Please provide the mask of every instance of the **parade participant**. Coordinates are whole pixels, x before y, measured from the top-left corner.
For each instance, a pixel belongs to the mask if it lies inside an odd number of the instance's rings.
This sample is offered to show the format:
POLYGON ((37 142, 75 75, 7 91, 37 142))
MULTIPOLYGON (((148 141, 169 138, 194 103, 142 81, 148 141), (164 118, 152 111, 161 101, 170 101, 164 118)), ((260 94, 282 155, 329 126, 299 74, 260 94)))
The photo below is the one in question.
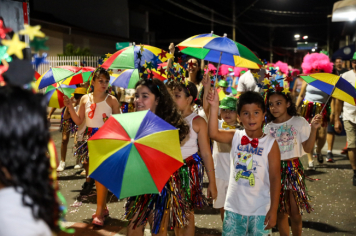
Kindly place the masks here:
MULTIPOLYGON (((195 84, 191 82, 186 83, 177 82, 174 88, 174 100, 182 115, 190 128, 189 138, 183 141, 181 149, 184 160, 189 169, 190 168, 196 165, 202 167, 202 161, 204 164, 209 180, 208 195, 215 199, 217 195, 217 192, 215 180, 215 171, 210 146, 208 139, 207 123, 204 119, 192 111, 193 106, 198 92, 195 84), (198 145, 199 147, 201 157, 198 156, 198 145)), ((190 186, 191 192, 196 192, 195 196, 192 194, 189 205, 191 206, 190 211, 189 224, 184 229, 180 228, 176 228, 176 235, 193 235, 195 231, 194 209, 202 208, 204 204, 203 204, 198 200, 204 198, 202 191, 203 189, 202 185, 203 183, 202 176, 197 180, 195 180, 194 186, 190 186)), ((196 179, 193 175, 189 179, 196 179)))
MULTIPOLYGON (((168 181, 161 194, 147 194, 129 198, 126 204, 126 211, 125 216, 128 221, 129 219, 128 231, 128 235, 143 235, 145 226, 148 220, 151 225, 153 235, 167 235, 169 217, 173 211, 174 212, 173 219, 170 219, 170 222, 174 222, 172 226, 184 226, 187 224, 186 220, 187 214, 186 209, 179 209, 175 203, 179 203, 179 207, 184 207, 181 196, 175 192, 171 191, 171 186, 175 185, 175 190, 181 190, 183 188, 177 180, 177 173, 175 173, 173 177, 168 181), (171 208, 165 203, 172 199, 176 200, 171 208)), ((142 111, 149 110, 173 126, 179 129, 179 138, 181 143, 189 133, 189 127, 180 114, 174 102, 172 97, 169 93, 163 82, 157 79, 140 79, 135 86, 136 89, 134 102, 136 111, 142 111)), ((187 171, 187 167, 182 167, 185 171, 187 171)))
POLYGON ((310 124, 302 117, 297 115, 296 107, 288 93, 274 91, 270 91, 267 95, 267 119, 268 123, 264 130, 265 133, 273 136, 278 143, 281 156, 281 189, 279 201, 278 223, 278 227, 280 235, 289 235, 289 231, 288 214, 291 221, 291 228, 294 235, 301 235, 302 231, 302 217, 303 209, 309 213, 313 210, 309 202, 309 198, 305 182, 304 170, 302 164, 299 159, 306 152, 312 152, 316 138, 317 131, 321 125, 322 117, 317 113, 310 124))
POLYGON ((230 171, 229 184, 225 206, 225 211, 222 236, 249 235, 271 235, 271 229, 276 223, 279 193, 281 177, 279 173, 280 167, 280 152, 276 140, 270 135, 265 135, 262 130, 265 112, 265 107, 264 100, 259 93, 250 91, 246 92, 240 96, 237 107, 237 115, 246 130, 218 130, 218 120, 219 98, 216 89, 208 93, 208 100, 210 104, 209 129, 209 134, 212 139, 221 143, 232 144, 232 148, 230 154, 230 171))
MULTIPOLYGON (((320 113, 323 108, 326 104, 329 95, 325 93, 311 85, 308 84, 304 81, 296 103, 297 108, 301 107, 301 111, 300 113, 306 120, 310 122, 315 114, 320 113)), ((329 57, 322 53, 311 53, 313 54, 308 54, 304 57, 302 65, 303 72, 304 74, 319 73, 332 73, 333 63, 330 63, 329 57)), ((326 129, 328 121, 328 109, 323 109, 322 120, 323 118, 322 126, 318 130, 316 137, 316 154, 314 155, 319 163, 323 163, 323 157, 321 151, 326 141, 326 129)), ((307 153, 308 157, 308 170, 315 170, 313 158, 313 149, 311 152, 307 153)))
MULTIPOLYGON (((335 135, 337 132, 336 133, 334 128, 335 106, 335 99, 331 97, 330 108, 331 108, 330 121, 328 124, 327 131, 327 139, 328 149, 327 154, 326 161, 331 162, 333 162, 333 154, 332 152, 334 143, 335 135)), ((332 73, 339 76, 349 71, 345 68, 343 68, 343 61, 341 57, 339 57, 335 59, 335 61, 333 71, 332 73)), ((341 154, 346 154, 347 152, 347 144, 345 148, 344 147, 341 154)), ((345 135, 345 131, 343 130, 340 135, 345 135)), ((339 119, 342 120, 342 118, 339 119)))
POLYGON ((52 236, 52 233, 58 233, 59 229, 58 223, 60 211, 55 190, 53 186, 53 180, 50 176, 50 160, 47 155, 50 136, 48 124, 46 117, 47 109, 46 100, 42 94, 34 94, 30 91, 15 86, 7 85, 0 88, 0 115, 0 138, 0 219, 1 223, 0 234, 5 236, 30 235, 52 236))
POLYGON ((220 86, 218 88, 222 89, 225 94, 227 94, 226 89, 228 88, 228 84, 227 81, 226 81, 222 79, 218 82, 218 86, 220 86))
MULTIPOLYGON (((104 68, 98 68, 93 74, 92 84, 93 88, 93 92, 83 96, 80 101, 78 115, 68 97, 64 95, 64 103, 67 107, 70 113, 72 119, 78 126, 85 122, 87 128, 84 134, 84 137, 86 141, 104 124, 104 119, 109 117, 112 114, 119 114, 119 104, 117 100, 114 96, 107 94, 110 77, 109 73, 104 68)), ((96 213, 93 214, 93 224, 101 226, 104 224, 104 217, 110 214, 106 204, 107 188, 99 182, 95 181, 97 193, 97 206, 96 213)), ((89 194, 93 186, 89 177, 87 175, 86 181, 81 192, 81 195, 85 195, 89 194)), ((85 143, 76 151, 80 152, 84 152, 79 149, 84 149, 86 153, 82 158, 88 157, 87 143, 85 143)), ((90 159, 83 161, 84 167, 86 171, 86 174, 88 174, 88 167, 90 159)))
MULTIPOLYGON (((72 121, 69 111, 66 107, 64 107, 61 114, 61 121, 60 130, 62 133, 61 154, 61 159, 58 167, 57 170, 59 172, 63 171, 65 169, 65 165, 67 150, 68 141, 69 143, 70 134, 74 134, 77 132, 77 128, 76 124, 72 121)), ((77 87, 74 93, 73 92, 71 100, 73 104, 73 106, 77 108, 78 110, 80 100, 83 95, 87 93, 85 88, 80 88, 79 86, 79 90, 77 87)), ((82 123, 81 128, 84 126, 82 123)))
MULTIPOLYGON (((213 205, 214 208, 220 209, 221 219, 224 220, 224 208, 229 181, 230 171, 230 158, 231 144, 221 143, 214 141, 213 146, 213 156, 215 172, 216 182, 218 194, 216 200, 214 200, 213 205)), ((237 115, 236 111, 237 105, 237 98, 228 96, 222 99, 220 107, 221 120, 218 120, 218 126, 219 130, 227 130, 242 129, 237 123, 237 115)))
MULTIPOLYGON (((336 132, 340 133, 342 130, 342 124, 340 118, 341 112, 343 109, 343 116, 344 126, 346 133, 347 140, 348 146, 347 145, 348 151, 348 156, 354 173, 353 178, 353 185, 356 186, 356 107, 346 102, 344 102, 338 99, 335 99, 335 125, 334 127, 336 132)), ((346 79, 354 88, 356 84, 356 52, 351 60, 352 70, 342 74, 342 78, 346 79)))
POLYGON ((259 92, 260 90, 261 89, 257 86, 258 82, 258 80, 259 79, 255 78, 254 74, 260 72, 260 69, 249 69, 249 70, 240 76, 238 81, 237 94, 238 96, 247 91, 252 91, 259 92))
POLYGON ((197 86, 197 90, 200 91, 202 87, 202 86, 201 82, 203 78, 202 71, 200 65, 201 65, 201 61, 199 59, 192 57, 188 57, 186 60, 187 67, 186 71, 188 72, 188 81, 192 82, 193 83, 197 86))

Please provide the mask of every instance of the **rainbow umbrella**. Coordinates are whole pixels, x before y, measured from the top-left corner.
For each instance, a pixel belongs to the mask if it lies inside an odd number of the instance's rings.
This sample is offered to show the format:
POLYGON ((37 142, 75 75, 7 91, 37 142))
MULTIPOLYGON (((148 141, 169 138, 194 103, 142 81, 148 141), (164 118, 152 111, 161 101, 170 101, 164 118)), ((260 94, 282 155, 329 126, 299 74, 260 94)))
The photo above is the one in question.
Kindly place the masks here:
POLYGON ((69 85, 61 85, 60 88, 58 84, 53 84, 55 85, 51 85, 47 86, 45 93, 45 96, 47 100, 48 104, 49 107, 60 108, 64 107, 64 101, 63 96, 65 95, 69 97, 70 99, 72 92, 73 94, 77 86, 72 85, 68 86, 69 85))
POLYGON ((78 72, 66 79, 62 82, 62 84, 67 85, 72 85, 84 83, 89 81, 89 78, 93 71, 95 71, 96 68, 92 67, 82 67, 78 72))
POLYGON ((346 102, 352 105, 356 106, 356 92, 355 87, 346 80, 340 76, 328 73, 314 73, 316 74, 311 74, 307 76, 301 76, 301 78, 309 84, 318 89, 328 94, 329 96, 328 100, 333 97, 346 102))
POLYGON ((126 69, 115 77, 113 80, 110 80, 111 85, 124 88, 130 89, 134 89, 136 84, 139 80, 139 74, 138 69, 126 69))
POLYGON ((220 36, 213 34, 213 30, 211 33, 202 34, 193 36, 183 41, 179 44, 176 46, 180 49, 181 53, 182 53, 196 57, 200 59, 206 58, 205 57, 207 53, 208 53, 209 49, 193 47, 184 47, 180 46, 181 44, 183 45, 194 39, 196 39, 206 37, 213 38, 220 37, 220 36))
POLYGON ((253 69, 258 69, 262 67, 262 63, 253 52, 243 45, 234 41, 230 39, 225 36, 221 37, 211 36, 213 37, 203 37, 195 38, 190 40, 186 40, 178 44, 177 46, 181 52, 194 57, 212 62, 238 67, 245 67, 253 69), (188 51, 183 51, 187 48, 193 48, 188 51))
POLYGON ((130 113, 112 115, 105 123, 88 141, 88 148, 90 152, 89 176, 100 182, 116 195, 120 199, 127 197, 145 194, 155 194, 160 193, 172 174, 183 165, 183 161, 180 146, 179 135, 177 129, 160 118, 150 111, 142 111, 130 113))
POLYGON ((103 63, 101 67, 105 69, 139 69, 147 62, 152 63, 153 67, 157 68, 155 66, 173 57, 165 51, 156 47, 151 46, 147 45, 137 45, 135 46, 130 46, 120 50, 115 53, 111 56, 103 63))
POLYGON ((81 67, 67 66, 60 66, 58 67, 53 67, 51 68, 47 71, 37 80, 36 85, 39 89, 41 89, 61 81, 73 75, 79 71, 81 67))

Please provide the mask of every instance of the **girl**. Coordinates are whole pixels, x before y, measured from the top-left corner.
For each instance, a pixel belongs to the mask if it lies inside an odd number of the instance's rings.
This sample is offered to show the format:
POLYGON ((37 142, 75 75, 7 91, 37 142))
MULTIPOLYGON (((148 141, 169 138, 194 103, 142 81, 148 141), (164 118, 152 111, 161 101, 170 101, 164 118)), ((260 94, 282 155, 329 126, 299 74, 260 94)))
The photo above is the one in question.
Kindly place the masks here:
POLYGON ((49 178, 50 168, 50 161, 47 155, 48 147, 50 136, 48 124, 46 117, 47 107, 46 101, 42 95, 33 93, 18 87, 7 85, 0 88, 0 135, 0 218, 1 224, 0 231, 0 235, 31 235, 52 236, 52 232, 59 232, 58 222, 60 213, 55 190, 53 186, 53 180, 49 178))
MULTIPOLYGON (((190 82, 185 84, 177 82, 174 88, 174 99, 177 105, 177 106, 185 120, 190 125, 190 137, 183 141, 183 146, 181 147, 183 158, 188 168, 190 168, 195 165, 201 166, 203 160, 209 180, 208 195, 215 200, 217 196, 217 190, 215 180, 215 171, 208 138, 207 122, 204 119, 192 111, 192 108, 198 92, 194 83, 190 82), (198 149, 198 145, 202 159, 197 155, 198 149)), ((202 178, 195 182, 195 186, 191 186, 191 192, 195 191, 196 195, 191 197, 189 205, 191 210, 189 220, 189 225, 183 229, 181 228, 175 228, 176 235, 194 235, 195 230, 194 213, 194 208, 200 208, 204 205, 199 201, 203 199, 202 192, 202 178)), ((193 175, 190 179, 196 179, 193 175)))
MULTIPOLYGON (((201 61, 198 59, 193 57, 189 57, 186 61, 187 66, 187 70, 186 68, 188 74, 187 76, 189 81, 196 85, 198 91, 200 91, 202 87, 201 81, 203 80, 202 70, 200 66, 201 65, 201 61)), ((205 66, 203 65, 202 65, 203 67, 205 66)))
MULTIPOLYGON (((167 202, 171 202, 171 199, 178 201, 179 206, 172 204, 172 208, 169 215, 172 215, 172 211, 176 213, 179 211, 184 214, 184 216, 173 216, 171 220, 174 225, 180 224, 177 220, 184 220, 186 208, 180 197, 176 192, 170 192, 171 188, 173 185, 173 177, 168 182, 166 186, 162 191, 160 195, 156 194, 147 194, 129 198, 126 207, 126 217, 129 221, 128 231, 128 235, 143 235, 145 225, 147 222, 147 217, 151 225, 153 221, 152 230, 154 234, 167 235, 168 215, 169 204, 166 205, 167 202), (182 206, 185 209, 177 209, 182 206)), ((135 98, 134 102, 136 111, 140 111, 149 110, 175 127, 179 129, 179 137, 181 142, 189 133, 189 127, 180 114, 172 98, 164 84, 164 83, 157 79, 142 79, 136 83, 136 87, 135 98)), ((181 222, 184 226, 187 222, 181 222)), ((176 185, 175 188, 180 187, 176 185)), ((176 181, 174 184, 178 184, 176 181)))
POLYGON ((276 138, 280 149, 281 157, 281 189, 279 203, 279 210, 277 218, 280 235, 289 235, 289 231, 288 214, 290 217, 293 235, 301 235, 302 229, 302 219, 301 215, 305 209, 309 214, 313 209, 309 202, 309 197, 307 194, 307 189, 305 183, 304 169, 299 159, 306 152, 311 152, 314 146, 317 131, 321 124, 321 116, 316 114, 310 125, 303 117, 297 116, 296 108, 289 94, 274 91, 267 94, 267 117, 268 123, 264 131, 266 134, 270 134, 276 138))
MULTIPOLYGON (((72 120, 79 126, 85 121, 87 128, 84 136, 86 141, 104 124, 104 120, 112 114, 119 114, 119 104, 117 100, 114 96, 107 94, 107 92, 110 76, 106 70, 102 68, 98 68, 93 74, 92 84, 94 91, 91 93, 83 96, 80 101, 78 115, 76 112, 70 100, 67 96, 64 96, 64 103, 67 107, 70 113, 72 120)), ((97 192, 97 208, 96 213, 93 214, 93 224, 101 226, 104 224, 104 217, 110 214, 109 213, 106 204, 107 189, 99 182, 95 181, 97 192)), ((90 178, 87 176, 86 181, 81 192, 81 195, 86 195, 90 193, 92 186, 90 178)), ((87 160, 88 156, 86 151, 86 156, 84 156, 84 166, 87 175, 88 170, 89 160, 87 160)), ((87 144, 85 143, 78 149, 87 149, 87 144)), ((77 150, 77 152, 82 152, 81 150, 77 150)))

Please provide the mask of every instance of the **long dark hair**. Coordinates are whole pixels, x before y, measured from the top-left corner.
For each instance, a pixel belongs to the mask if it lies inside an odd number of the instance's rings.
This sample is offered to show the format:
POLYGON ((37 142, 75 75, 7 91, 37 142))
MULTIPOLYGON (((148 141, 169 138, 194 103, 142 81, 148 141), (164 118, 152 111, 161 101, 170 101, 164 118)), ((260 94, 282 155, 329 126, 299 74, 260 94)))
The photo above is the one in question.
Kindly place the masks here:
POLYGON ((161 118, 175 127, 179 129, 179 135, 180 141, 184 140, 185 136, 189 134, 189 127, 186 123, 181 115, 178 111, 177 107, 163 82, 157 79, 140 79, 135 86, 135 90, 139 86, 145 86, 154 94, 156 99, 159 99, 155 114, 161 118))
POLYGON ((286 101, 288 103, 289 101, 290 105, 287 109, 287 111, 288 115, 293 116, 298 116, 297 109, 295 104, 289 93, 285 94, 281 92, 273 91, 269 92, 268 91, 267 98, 267 122, 271 122, 271 121, 275 120, 275 117, 271 114, 269 104, 269 100, 272 95, 279 95, 283 97, 286 101))
POLYGON ((53 231, 58 231, 59 205, 56 199, 55 190, 50 176, 50 162, 47 153, 50 136, 46 117, 47 113, 47 104, 42 94, 34 94, 29 91, 16 86, 8 85, 0 88, 0 173, 0 181, 3 185, 15 187, 16 191, 22 194, 22 201, 24 205, 31 208, 34 219, 43 219, 53 231), (11 178, 7 177, 2 168, 9 173, 11 178), (27 200, 29 196, 31 201, 27 200))
MULTIPOLYGON (((197 62, 199 70, 198 71, 196 75, 196 81, 199 85, 200 84, 203 78, 201 67, 201 60, 194 57, 188 57, 185 59, 185 63, 188 63, 191 59, 195 59, 197 62)), ((190 76, 188 74, 188 70, 187 73, 186 77, 190 76)))

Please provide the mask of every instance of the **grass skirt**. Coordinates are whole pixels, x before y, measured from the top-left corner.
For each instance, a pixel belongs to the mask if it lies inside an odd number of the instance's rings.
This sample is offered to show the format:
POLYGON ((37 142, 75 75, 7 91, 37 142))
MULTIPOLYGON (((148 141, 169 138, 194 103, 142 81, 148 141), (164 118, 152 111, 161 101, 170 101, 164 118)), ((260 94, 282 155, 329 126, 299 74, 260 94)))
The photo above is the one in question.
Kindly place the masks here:
POLYGON ((279 202, 279 211, 289 213, 290 211, 290 194, 293 194, 294 199, 297 204, 300 214, 302 215, 304 210, 310 213, 313 209, 310 204, 310 197, 307 192, 307 188, 305 182, 305 178, 304 169, 302 164, 298 158, 296 159, 284 161, 281 161, 281 188, 279 202))
POLYGON ((98 130, 100 128, 91 128, 87 127, 83 135, 83 141, 78 141, 76 145, 75 146, 74 156, 76 157, 78 162, 85 163, 87 163, 89 157, 88 154, 88 147, 87 143, 88 139, 94 135, 98 130))
POLYGON ((163 189, 160 194, 146 194, 128 198, 125 208, 125 218, 134 224, 134 228, 146 224, 149 217, 153 217, 152 233, 157 234, 163 225, 161 224, 163 219, 164 214, 169 214, 169 221, 168 226, 172 229, 175 227, 183 227, 188 225, 189 212, 207 205, 207 201, 202 192, 203 188, 203 177, 204 175, 202 161, 198 154, 195 154, 184 160, 184 165, 173 174, 163 189), (135 217, 137 213, 137 218, 135 217))

